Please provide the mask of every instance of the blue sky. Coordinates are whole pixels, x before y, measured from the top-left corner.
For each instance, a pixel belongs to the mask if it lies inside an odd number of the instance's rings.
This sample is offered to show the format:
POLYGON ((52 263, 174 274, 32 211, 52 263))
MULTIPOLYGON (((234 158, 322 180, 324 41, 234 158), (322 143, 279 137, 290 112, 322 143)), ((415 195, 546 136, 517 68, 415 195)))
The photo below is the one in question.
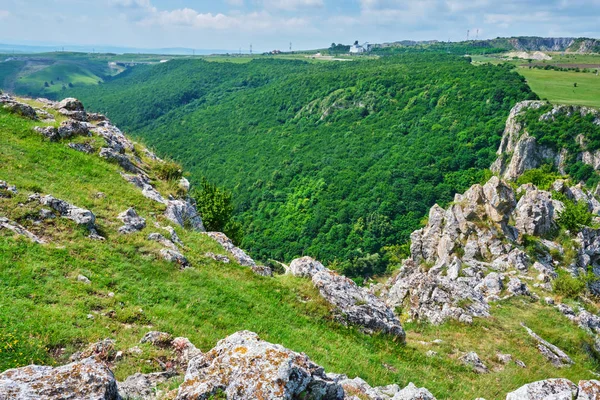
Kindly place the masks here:
POLYGON ((327 47, 333 42, 349 43, 357 40, 376 43, 409 39, 416 40, 463 40, 468 29, 473 37, 478 29, 480 38, 523 35, 600 37, 600 0, 504 0, 431 0, 415 1, 393 0, 114 0, 0 0, 0 43, 41 44, 105 45, 151 48, 172 47, 186 47, 200 49, 247 49, 251 42, 257 51, 288 48, 291 41, 296 49, 327 47))

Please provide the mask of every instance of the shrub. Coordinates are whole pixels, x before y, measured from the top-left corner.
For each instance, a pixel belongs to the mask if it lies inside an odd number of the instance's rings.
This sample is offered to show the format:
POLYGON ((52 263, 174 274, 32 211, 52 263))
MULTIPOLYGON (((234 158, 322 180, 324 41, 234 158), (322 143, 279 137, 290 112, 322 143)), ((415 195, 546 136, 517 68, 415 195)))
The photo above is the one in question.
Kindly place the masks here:
POLYGON ((574 277, 568 273, 560 273, 558 278, 555 279, 553 283, 553 288, 554 292, 565 297, 572 298, 576 298, 584 292, 586 288, 586 283, 585 279, 579 278, 574 277))
POLYGON ((580 231, 583 226, 588 226, 592 223, 593 215, 589 211, 588 204, 582 201, 576 203, 562 195, 557 193, 553 193, 554 198, 563 202, 565 208, 559 215, 557 221, 559 227, 574 232, 580 231))
POLYGON ((205 226, 210 231, 216 231, 225 233, 234 243, 240 243, 243 236, 241 224, 233 220, 234 208, 232 194, 229 192, 212 184, 205 179, 203 179, 199 190, 195 190, 192 196, 195 200, 205 226))
POLYGON ((517 180, 517 184, 520 185, 531 183, 541 190, 546 190, 550 189, 553 183, 558 179, 564 178, 560 174, 555 171, 553 165, 549 164, 544 164, 541 168, 537 169, 533 169, 525 171, 517 180))
POLYGON ((178 164, 172 161, 166 161, 164 162, 160 162, 155 165, 153 169, 159 178, 163 180, 171 181, 175 181, 181 179, 183 175, 182 167, 178 164))

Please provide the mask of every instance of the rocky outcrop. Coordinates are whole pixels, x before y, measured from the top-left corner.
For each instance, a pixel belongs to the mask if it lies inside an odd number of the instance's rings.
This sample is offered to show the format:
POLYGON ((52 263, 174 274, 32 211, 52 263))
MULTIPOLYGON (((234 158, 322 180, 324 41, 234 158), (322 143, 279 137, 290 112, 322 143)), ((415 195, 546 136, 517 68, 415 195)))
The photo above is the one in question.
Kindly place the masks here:
POLYGON ((141 173, 136 175, 131 175, 122 173, 123 178, 129 182, 133 184, 142 190, 142 195, 152 200, 163 204, 167 204, 167 202, 159 192, 150 184, 150 180, 146 175, 141 173))
POLYGON ((72 119, 80 121, 88 121, 87 114, 82 103, 78 100, 74 98, 67 98, 57 103, 54 103, 54 108, 58 110, 59 113, 72 119))
POLYGON ((469 352, 460 358, 461 362, 472 369, 475 373, 480 374, 484 374, 489 372, 489 369, 487 367, 479 357, 477 353, 473 352, 469 352))
POLYGON ((241 399, 289 399, 302 397, 314 399, 344 399, 344 392, 342 387, 327 376, 321 367, 313 363, 306 355, 288 350, 282 346, 263 341, 254 333, 242 330, 218 342, 212 350, 190 361, 184 380, 178 391, 177 400, 189 400, 206 399, 221 392, 230 400, 241 399))
POLYGON ((148 240, 153 241, 155 241, 172 250, 177 250, 177 246, 170 240, 166 238, 166 237, 159 233, 152 233, 148 236, 148 240))
POLYGON ((223 247, 227 252, 231 254, 236 261, 242 266, 250 267, 253 271, 255 273, 262 276, 272 276, 272 270, 268 267, 259 265, 241 249, 235 246, 231 240, 224 234, 219 232, 208 232, 207 235, 213 239, 223 247))
POLYGON ((122 400, 139 400, 137 399, 151 400, 158 399, 161 394, 157 391, 157 385, 165 383, 177 374, 173 371, 167 371, 161 372, 147 374, 137 373, 129 377, 123 382, 118 384, 119 395, 121 396, 122 400))
POLYGON ((35 365, 6 371, 0 375, 0 399, 27 400, 31 399, 42 400, 52 400, 56 399, 73 400, 85 399, 94 400, 115 400, 119 399, 116 381, 111 371, 102 363, 93 358, 89 358, 84 360, 56 368, 35 365))
POLYGON ((190 266, 189 262, 186 257, 177 250, 167 249, 162 249, 160 252, 161 257, 166 261, 172 263, 178 264, 182 269, 188 268, 190 266))
POLYGON ((165 212, 165 216, 166 218, 182 227, 190 228, 196 231, 205 232, 205 229, 202 220, 195 207, 189 200, 169 200, 167 203, 167 208, 165 212))
POLYGON ((578 399, 578 387, 570 381, 566 379, 547 379, 549 380, 540 381, 528 384, 523 386, 517 390, 508 394, 505 400, 542 400, 546 399, 567 400, 578 399))
POLYGON ((368 333, 383 332, 397 337, 403 343, 405 339, 405 333, 398 319, 390 308, 380 299, 363 288, 359 287, 351 280, 324 267, 317 261, 308 257, 304 257, 293 261, 290 265, 290 273, 302 277, 309 277, 319 291, 321 296, 334 306, 339 318, 342 322, 359 326, 368 333))
POLYGON ((104 158, 109 161, 117 164, 127 172, 136 173, 140 173, 142 172, 138 166, 133 162, 129 156, 119 153, 114 150, 110 148, 102 148, 99 153, 100 157, 104 158))
POLYGON ((27 104, 19 101, 7 94, 0 93, 0 105, 6 110, 10 112, 21 116, 27 118, 37 120, 38 118, 37 114, 34 108, 27 104))
POLYGON ((96 231, 95 221, 96 219, 94 214, 90 211, 73 205, 63 200, 54 197, 50 195, 45 196, 40 198, 39 195, 33 195, 30 199, 35 198, 39 198, 40 203, 53 209, 59 213, 63 217, 72 220, 77 224, 87 227, 90 233, 90 238, 96 240, 104 240, 104 238, 98 235, 96 231))
POLYGON ((134 208, 129 208, 129 209, 120 214, 119 214, 118 218, 125 224, 118 229, 119 233, 124 234, 129 234, 140 231, 145 228, 146 222, 144 218, 140 217, 137 213, 134 208))
MULTIPOLYGON (((527 130, 519 120, 529 109, 538 109, 548 104, 546 102, 536 101, 524 101, 516 105, 512 110, 507 121, 501 144, 497 152, 498 158, 491 167, 492 171, 509 180, 515 180, 527 170, 538 168, 550 161, 563 175, 565 165, 568 155, 566 149, 557 150, 539 143, 535 137, 530 136, 527 130)), ((577 114, 583 116, 592 115, 600 126, 600 116, 599 111, 588 107, 577 106, 555 105, 549 112, 541 116, 540 120, 551 121, 559 114, 570 116, 577 114)), ((580 137, 577 142, 581 149, 579 153, 572 155, 584 163, 590 165, 596 170, 600 170, 600 151, 592 152, 586 150, 584 139, 580 137)))
POLYGON ((434 396, 425 388, 419 388, 411 382, 402 390, 398 385, 394 384, 380 387, 372 387, 361 378, 350 379, 343 375, 328 374, 328 376, 335 379, 342 387, 345 393, 345 400, 436 400, 434 396))

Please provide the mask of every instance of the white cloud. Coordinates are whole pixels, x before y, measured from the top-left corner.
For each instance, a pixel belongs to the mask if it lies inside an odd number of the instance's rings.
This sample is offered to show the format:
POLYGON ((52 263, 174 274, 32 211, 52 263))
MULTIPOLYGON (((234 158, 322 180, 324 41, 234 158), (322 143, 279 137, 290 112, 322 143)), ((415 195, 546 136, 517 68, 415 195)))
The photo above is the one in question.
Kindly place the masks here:
POLYGON ((11 14, 9 11, 5 10, 0 10, 0 19, 8 18, 11 14))
POLYGON ((295 11, 300 9, 309 8, 320 8, 325 6, 323 0, 263 0, 263 4, 265 8, 272 9, 276 9, 290 11, 295 11))

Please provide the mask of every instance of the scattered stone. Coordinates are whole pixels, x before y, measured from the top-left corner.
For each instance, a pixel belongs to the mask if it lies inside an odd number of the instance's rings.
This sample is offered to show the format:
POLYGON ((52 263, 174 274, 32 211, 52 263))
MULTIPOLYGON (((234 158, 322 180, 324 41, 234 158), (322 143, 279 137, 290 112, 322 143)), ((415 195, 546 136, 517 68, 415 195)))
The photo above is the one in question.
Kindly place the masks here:
POLYGON ((153 241, 155 241, 172 250, 177 251, 177 247, 173 242, 162 235, 163 234, 157 233, 152 233, 148 236, 148 240, 153 241))
POLYGON ((164 383, 177 374, 173 371, 166 371, 155 373, 145 374, 137 373, 129 377, 123 382, 118 384, 119 393, 123 400, 132 400, 136 399, 153 400, 159 398, 156 388, 158 384, 164 383))
POLYGON ((106 295, 110 298, 114 298, 115 297, 115 293, 114 292, 110 292, 106 295))
POLYGON ((116 381, 112 373, 105 365, 94 358, 89 358, 84 360, 56 368, 34 365, 6 371, 0 375, 0 399, 47 400, 59 399, 68 400, 88 399, 93 400, 115 400, 119 398, 116 381))
POLYGON ((116 342, 111 339, 104 339, 104 340, 91 344, 86 348, 80 352, 77 352, 72 355, 69 360, 70 362, 79 361, 91 357, 95 357, 100 360, 105 361, 114 361, 116 354, 115 348, 116 342))
POLYGON ((149 343, 155 346, 163 348, 170 347, 172 343, 173 339, 172 335, 168 333, 156 331, 150 331, 144 335, 144 337, 140 341, 140 343, 149 343))
POLYGON ((526 284, 522 282, 521 281, 520 279, 516 277, 512 277, 509 282, 507 288, 508 292, 514 295, 519 296, 525 296, 530 295, 530 293, 528 289, 526 284))
POLYGON ((434 396, 425 388, 419 388, 411 382, 409 385, 396 394, 393 398, 393 400, 436 400, 434 396))
POLYGON ((190 188, 190 182, 184 177, 182 177, 179 182, 178 185, 178 187, 182 192, 187 193, 189 192, 190 188))
POLYGON ((178 264, 182 269, 189 267, 189 263, 186 257, 184 256, 178 251, 170 249, 163 249, 159 252, 163 259, 169 262, 178 264))
POLYGON ((63 200, 57 199, 50 195, 48 195, 40 198, 40 203, 53 209, 58 212, 61 216, 72 220, 79 225, 84 225, 91 229, 94 228, 95 220, 95 216, 91 211, 77 207, 63 200))
POLYGON ((315 364, 305 355, 296 353, 281 346, 262 341, 255 333, 242 330, 218 342, 216 347, 207 353, 190 360, 183 384, 179 388, 177 400, 205 399, 221 390, 229 400, 256 399, 289 399, 303 397, 317 400, 322 399, 341 400, 345 397, 342 387, 326 376, 322 367, 315 364))
POLYGON ((57 110, 64 109, 70 111, 84 111, 84 107, 82 103, 78 100, 74 98, 66 98, 61 101, 55 104, 54 106, 57 110))
POLYGON ((118 215, 118 220, 119 219, 125 224, 118 229, 119 233, 124 234, 129 234, 140 231, 145 228, 146 222, 144 218, 140 217, 137 213, 134 208, 130 208, 122 213, 118 215))
POLYGON ((107 144, 107 146, 116 152, 122 154, 126 151, 133 152, 135 149, 133 142, 128 139, 117 127, 111 124, 107 121, 98 123, 95 127, 91 128, 95 133, 104 138, 107 144))
POLYGON ((85 276, 80 274, 77 278, 77 281, 86 284, 91 284, 91 280, 85 276))
POLYGON ((177 360, 180 365, 187 367, 189 361, 203 354, 194 344, 192 344, 188 338, 178 337, 172 340, 172 347, 177 355, 177 360))
POLYGON ((210 258, 218 262, 224 263, 226 264, 230 263, 230 259, 226 256, 217 254, 210 252, 208 252, 203 255, 207 258, 210 258))
POLYGON ((167 202, 157 190, 151 185, 148 177, 143 174, 131 175, 126 174, 122 173, 124 179, 142 189, 142 195, 152 200, 163 204, 167 204, 167 202))
POLYGON ((438 356, 438 353, 432 350, 428 350, 430 351, 427 351, 425 355, 430 358, 432 358, 438 356))
POLYGON ((558 400, 571 400, 577 398, 578 388, 574 383, 566 379, 547 379, 549 380, 540 381, 528 384, 523 386, 517 390, 508 394, 505 400, 543 400, 547 399, 558 400))
POLYGON ((515 359, 515 364, 520 367, 522 368, 526 368, 526 364, 522 361, 518 359, 515 359))
POLYGON ((523 324, 521 324, 527 331, 530 336, 535 339, 537 343, 537 347, 540 352, 545 357, 556 367, 564 367, 570 365, 574 363, 570 357, 556 346, 546 341, 536 334, 529 328, 523 324))
POLYGON ((34 127, 34 130, 42 135, 52 141, 58 141, 60 138, 57 128, 52 126, 47 126, 45 127, 34 127))
POLYGON ((4 103, 3 108, 10 112, 21 116, 30 119, 37 120, 37 114, 34 108, 24 103, 19 102, 12 100, 14 101, 0 102, 0 103, 4 103))
POLYGON ((91 154, 95 151, 94 150, 93 146, 88 143, 82 143, 84 144, 78 143, 69 143, 68 145, 70 148, 83 153, 87 154, 91 154))
POLYGON ((460 358, 460 360, 464 364, 472 368, 475 373, 479 374, 484 374, 489 372, 487 367, 475 352, 470 352, 460 358))
POLYGON ((250 257, 241 249, 235 246, 231 240, 224 234, 219 232, 208 232, 207 235, 214 239, 218 243, 228 252, 232 255, 238 264, 249 267, 257 274, 263 276, 272 276, 272 271, 269 267, 257 265, 254 260, 250 257))
POLYGON ((90 136, 89 128, 87 123, 82 122, 73 120, 68 120, 61 123, 57 131, 59 139, 64 139, 69 138, 75 136, 90 136))
POLYGON ((555 304, 555 300, 553 298, 549 297, 545 297, 544 300, 547 305, 553 305, 555 304))
POLYGON ((167 203, 167 208, 165 212, 166 218, 182 227, 186 228, 188 227, 196 231, 205 232, 205 229, 201 218, 197 211, 195 206, 186 200, 169 200, 167 203))
POLYGON ((510 354, 506 354, 498 353, 496 356, 496 357, 500 363, 505 364, 505 365, 511 362, 512 360, 512 355, 510 354))
POLYGON ((4 217, 0 217, 0 230, 7 229, 13 232, 18 235, 24 236, 33 242, 39 244, 45 244, 46 242, 22 226, 4 217))

